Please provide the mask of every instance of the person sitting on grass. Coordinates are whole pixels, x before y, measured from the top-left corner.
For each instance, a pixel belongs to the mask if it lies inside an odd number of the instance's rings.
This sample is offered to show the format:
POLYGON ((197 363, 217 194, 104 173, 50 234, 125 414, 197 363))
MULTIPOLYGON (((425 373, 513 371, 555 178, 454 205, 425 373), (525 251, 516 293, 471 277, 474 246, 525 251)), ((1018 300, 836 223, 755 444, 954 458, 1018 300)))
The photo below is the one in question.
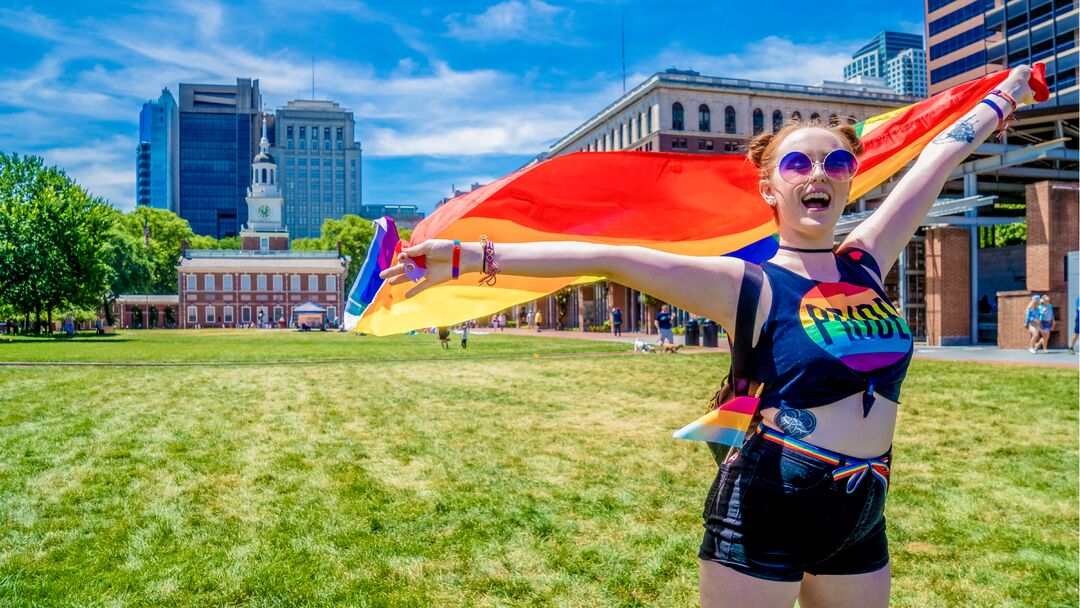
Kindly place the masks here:
MULTIPOLYGON (((759 193, 773 209, 779 225, 780 248, 775 258, 758 266, 733 257, 692 257, 639 247, 570 242, 497 244, 493 252, 502 274, 533 277, 603 276, 735 329, 740 293, 747 291, 754 345, 752 379, 762 387, 761 423, 735 455, 722 463, 705 502, 705 535, 699 551, 701 605, 709 607, 788 608, 798 601, 801 608, 888 606, 891 579, 884 511, 893 461, 891 451, 902 384, 914 349, 910 329, 886 295, 882 281, 925 218, 952 172, 1016 109, 1016 100, 1030 95, 1028 66, 1015 67, 997 89, 933 139, 879 207, 834 249, 836 225, 847 204, 862 145, 852 126, 796 121, 751 140, 748 159, 760 170, 759 193)), ((427 277, 407 292, 407 298, 452 278, 453 240, 429 240, 404 250, 397 264, 380 275, 394 284, 405 283, 404 261, 426 255, 427 277)), ((485 252, 479 243, 460 244, 460 273, 481 272, 485 252)))

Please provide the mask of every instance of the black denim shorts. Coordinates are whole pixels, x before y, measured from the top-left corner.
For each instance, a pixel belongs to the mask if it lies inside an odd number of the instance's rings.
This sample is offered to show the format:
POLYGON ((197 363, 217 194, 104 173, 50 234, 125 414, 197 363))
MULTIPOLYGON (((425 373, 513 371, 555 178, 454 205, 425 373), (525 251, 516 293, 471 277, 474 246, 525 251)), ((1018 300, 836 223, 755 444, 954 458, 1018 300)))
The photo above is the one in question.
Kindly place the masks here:
MULTIPOLYGON (((829 452, 842 461, 837 466, 806 454, 803 450, 769 440, 759 432, 749 437, 736 457, 722 465, 706 499, 704 514, 706 532, 699 553, 701 559, 716 562, 757 578, 775 581, 800 581, 805 573, 820 575, 846 575, 873 572, 889 564, 884 512, 888 476, 866 474, 854 485, 852 477, 834 480, 833 473, 849 463, 865 462, 829 452)), ((891 464, 891 451, 875 459, 891 464)))

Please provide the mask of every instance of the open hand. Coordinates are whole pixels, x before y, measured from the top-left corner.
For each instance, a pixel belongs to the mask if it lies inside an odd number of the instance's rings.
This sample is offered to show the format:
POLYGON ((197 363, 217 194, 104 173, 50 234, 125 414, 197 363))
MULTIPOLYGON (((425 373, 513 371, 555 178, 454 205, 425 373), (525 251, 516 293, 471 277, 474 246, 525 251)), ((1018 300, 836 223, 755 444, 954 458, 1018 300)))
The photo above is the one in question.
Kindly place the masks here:
POLYGON ((405 263, 410 258, 414 259, 424 257, 427 270, 423 280, 405 294, 407 298, 412 297, 430 287, 446 282, 452 278, 453 241, 442 239, 430 239, 418 245, 404 249, 398 257, 397 264, 380 273, 380 277, 386 280, 391 286, 407 282, 409 278, 405 276, 405 263))

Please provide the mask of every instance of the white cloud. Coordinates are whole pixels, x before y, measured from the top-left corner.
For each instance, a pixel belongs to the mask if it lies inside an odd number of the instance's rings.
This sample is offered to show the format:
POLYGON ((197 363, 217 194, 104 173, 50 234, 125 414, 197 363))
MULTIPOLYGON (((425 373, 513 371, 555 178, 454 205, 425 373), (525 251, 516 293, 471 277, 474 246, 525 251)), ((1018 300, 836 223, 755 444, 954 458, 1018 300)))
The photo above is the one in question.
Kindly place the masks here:
POLYGON ((38 153, 48 165, 55 165, 63 169, 68 175, 94 195, 105 199, 126 212, 134 207, 135 175, 135 138, 118 136, 107 139, 85 142, 83 145, 46 149, 38 153))
POLYGON ((444 20, 448 28, 447 35, 460 40, 480 42, 502 42, 514 40, 538 43, 581 43, 568 34, 569 26, 573 13, 568 9, 557 7, 540 0, 508 0, 492 6, 479 15, 452 14, 444 20))
POLYGON ((708 76, 731 77, 792 84, 814 84, 826 80, 842 80, 843 67, 851 58, 851 54, 861 43, 797 43, 785 38, 770 36, 747 45, 737 53, 714 55, 688 51, 677 46, 667 48, 649 62, 658 71, 671 67, 690 68, 708 76))

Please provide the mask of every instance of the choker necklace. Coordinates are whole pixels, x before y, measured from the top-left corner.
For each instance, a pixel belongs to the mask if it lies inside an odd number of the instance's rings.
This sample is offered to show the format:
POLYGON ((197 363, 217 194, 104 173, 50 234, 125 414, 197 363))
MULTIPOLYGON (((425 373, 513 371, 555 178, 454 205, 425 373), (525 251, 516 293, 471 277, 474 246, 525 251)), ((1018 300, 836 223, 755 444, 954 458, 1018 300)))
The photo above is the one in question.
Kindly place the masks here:
POLYGON ((826 252, 831 253, 835 251, 831 248, 817 249, 812 249, 800 248, 782 245, 777 248, 784 250, 802 253, 824 253, 826 252))

